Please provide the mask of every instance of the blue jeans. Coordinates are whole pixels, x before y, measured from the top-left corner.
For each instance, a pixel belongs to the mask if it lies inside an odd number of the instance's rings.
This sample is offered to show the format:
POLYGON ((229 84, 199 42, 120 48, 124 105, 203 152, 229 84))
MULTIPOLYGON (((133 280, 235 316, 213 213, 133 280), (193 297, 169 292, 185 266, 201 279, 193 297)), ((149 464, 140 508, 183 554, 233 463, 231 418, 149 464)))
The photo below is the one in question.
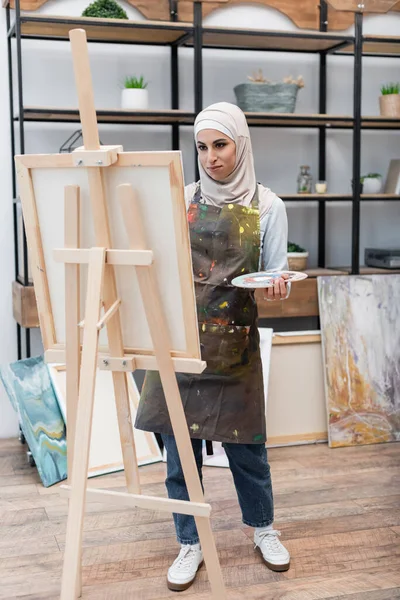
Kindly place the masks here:
MULTIPOLYGON (((267 459, 267 452, 264 444, 246 444, 224 443, 223 446, 228 459, 242 513, 242 519, 245 524, 254 527, 265 527, 273 523, 274 513, 273 496, 270 469, 267 459)), ((167 474, 166 485, 169 498, 183 500, 189 500, 187 489, 174 436, 162 434, 162 439, 167 452, 167 474)), ((191 545, 199 543, 198 533, 193 515, 173 514, 178 543, 191 545)), ((202 440, 192 439, 192 445, 201 483, 202 481, 202 440)))

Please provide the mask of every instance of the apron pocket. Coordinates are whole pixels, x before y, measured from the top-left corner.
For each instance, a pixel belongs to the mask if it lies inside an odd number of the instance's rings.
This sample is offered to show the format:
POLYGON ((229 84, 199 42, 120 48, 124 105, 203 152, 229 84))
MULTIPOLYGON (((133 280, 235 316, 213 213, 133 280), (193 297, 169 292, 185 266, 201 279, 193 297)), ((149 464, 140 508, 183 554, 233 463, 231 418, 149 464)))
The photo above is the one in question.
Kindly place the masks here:
POLYGON ((199 325, 201 351, 202 359, 207 362, 207 367, 204 373, 212 373, 220 375, 239 375, 242 369, 249 364, 249 327, 232 325, 230 326, 205 323, 199 325))

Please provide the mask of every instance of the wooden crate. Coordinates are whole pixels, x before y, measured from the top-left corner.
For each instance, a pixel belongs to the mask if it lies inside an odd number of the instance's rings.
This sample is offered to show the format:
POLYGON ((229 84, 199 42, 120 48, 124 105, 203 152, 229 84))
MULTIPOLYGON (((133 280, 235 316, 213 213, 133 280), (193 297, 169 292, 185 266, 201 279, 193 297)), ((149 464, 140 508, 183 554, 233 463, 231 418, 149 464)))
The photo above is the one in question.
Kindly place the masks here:
POLYGON ((39 320, 34 289, 34 286, 24 286, 18 282, 14 281, 12 285, 13 301, 13 315, 15 320, 24 328, 35 328, 39 327, 39 320))

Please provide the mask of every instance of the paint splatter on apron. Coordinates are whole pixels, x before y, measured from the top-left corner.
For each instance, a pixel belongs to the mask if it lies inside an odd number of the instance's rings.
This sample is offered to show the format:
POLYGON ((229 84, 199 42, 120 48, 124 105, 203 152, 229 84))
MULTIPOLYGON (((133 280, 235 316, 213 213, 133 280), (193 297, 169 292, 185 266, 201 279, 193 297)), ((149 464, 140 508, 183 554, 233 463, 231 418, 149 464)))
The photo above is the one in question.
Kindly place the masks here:
MULTIPOLYGON (((260 252, 260 223, 257 191, 249 208, 236 204, 229 204, 219 207, 201 203, 201 191, 198 187, 188 211, 188 217, 202 359, 207 362, 207 369, 200 375, 177 373, 177 379, 191 437, 211 441, 246 443, 264 443, 266 439, 264 393, 257 321, 257 307, 253 291, 232 286, 230 281, 238 275, 258 271, 260 252)), ((143 387, 135 427, 143 430, 167 434, 173 434, 159 374, 155 371, 147 371, 143 387)))

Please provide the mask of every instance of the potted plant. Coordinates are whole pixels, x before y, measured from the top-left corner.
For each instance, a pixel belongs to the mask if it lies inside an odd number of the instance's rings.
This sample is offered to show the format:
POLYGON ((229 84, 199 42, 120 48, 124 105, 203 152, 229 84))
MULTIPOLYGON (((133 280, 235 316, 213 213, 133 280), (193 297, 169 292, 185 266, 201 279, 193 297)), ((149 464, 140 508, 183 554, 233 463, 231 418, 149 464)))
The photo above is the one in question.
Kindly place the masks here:
POLYGON ((381 116, 392 117, 400 117, 400 83, 390 83, 381 87, 381 95, 379 99, 380 111, 381 116))
POLYGON ((83 11, 82 16, 86 17, 101 18, 128 19, 127 13, 119 6, 115 0, 97 0, 91 4, 83 11))
POLYGON ((124 87, 122 91, 122 97, 121 104, 123 109, 146 110, 148 107, 148 97, 147 82, 145 82, 143 76, 139 78, 134 76, 130 76, 125 78, 124 87))
POLYGON ((362 185, 362 193, 367 194, 376 194, 380 192, 382 188, 382 176, 378 173, 369 173, 368 175, 362 176, 360 180, 362 185))
POLYGON ((304 86, 303 78, 300 75, 296 80, 291 76, 285 78, 280 82, 273 82, 263 77, 261 69, 257 73, 252 76, 248 76, 249 82, 239 84, 234 89, 238 106, 245 112, 262 112, 285 113, 294 113, 298 90, 304 86))
POLYGON ((288 241, 287 254, 289 270, 296 271, 304 271, 307 267, 309 252, 297 244, 288 241))

